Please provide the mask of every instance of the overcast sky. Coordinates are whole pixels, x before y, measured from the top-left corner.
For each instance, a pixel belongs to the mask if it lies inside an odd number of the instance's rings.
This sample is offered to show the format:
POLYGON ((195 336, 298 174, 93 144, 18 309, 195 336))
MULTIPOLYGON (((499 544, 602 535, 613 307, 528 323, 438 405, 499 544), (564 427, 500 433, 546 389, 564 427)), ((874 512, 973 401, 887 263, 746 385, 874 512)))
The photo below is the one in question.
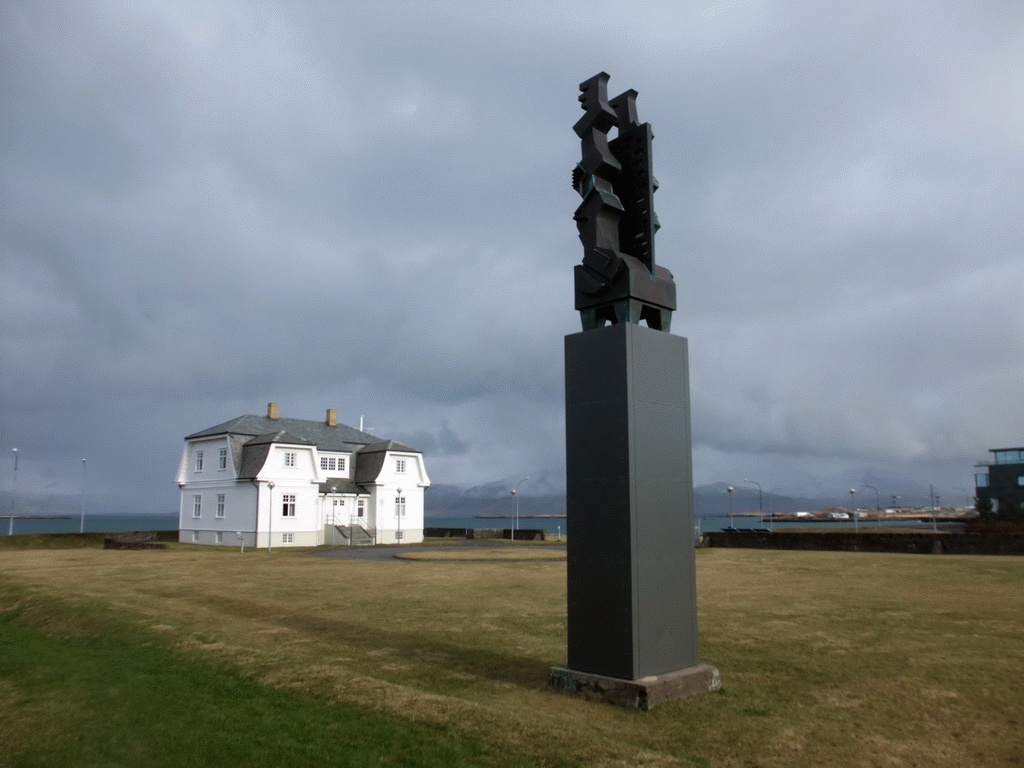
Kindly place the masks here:
POLYGON ((572 268, 581 259, 569 173, 579 157, 577 84, 602 70, 611 74, 610 95, 636 88, 640 118, 653 125, 659 262, 674 272, 680 300, 671 331, 690 340, 696 483, 751 479, 789 493, 870 469, 937 486, 972 488, 973 464, 991 448, 1024 445, 1024 66, 1024 7, 1018 2, 560 2, 217 2, 41 2, 11 0, 0 9, 0 256, 2 260, 0 378, 4 490, 12 484, 12 446, 20 448, 19 488, 76 492, 87 456, 91 489, 134 497, 145 510, 176 510, 175 474, 184 435, 279 402, 282 416, 317 419, 334 406, 341 421, 423 448, 433 482, 467 485, 530 474, 564 480, 563 336, 581 328, 573 304, 572 268))

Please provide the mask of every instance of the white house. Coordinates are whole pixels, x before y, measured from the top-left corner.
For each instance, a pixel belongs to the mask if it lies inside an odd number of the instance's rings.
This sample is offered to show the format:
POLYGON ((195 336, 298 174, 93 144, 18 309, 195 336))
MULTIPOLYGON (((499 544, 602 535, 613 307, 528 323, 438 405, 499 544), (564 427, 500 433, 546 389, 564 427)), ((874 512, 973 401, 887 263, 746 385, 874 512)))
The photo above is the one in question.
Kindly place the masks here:
POLYGON ((430 483, 420 451, 337 423, 335 409, 328 409, 324 422, 279 418, 277 403, 269 403, 266 416, 245 415, 187 436, 176 479, 181 490, 179 536, 181 542, 257 547, 374 543, 422 542, 424 521, 424 490, 430 483))

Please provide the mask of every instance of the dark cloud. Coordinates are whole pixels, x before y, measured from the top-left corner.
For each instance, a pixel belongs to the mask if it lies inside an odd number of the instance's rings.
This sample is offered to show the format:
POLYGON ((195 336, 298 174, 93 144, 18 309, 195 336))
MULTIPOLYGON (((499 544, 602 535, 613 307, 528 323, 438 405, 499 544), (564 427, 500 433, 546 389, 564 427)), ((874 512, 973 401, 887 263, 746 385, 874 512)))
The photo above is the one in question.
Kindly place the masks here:
POLYGON ((183 435, 277 401, 289 416, 320 418, 325 407, 428 450, 433 481, 477 485, 504 476, 563 472, 562 337, 580 327, 572 307, 572 266, 579 258, 568 175, 578 155, 576 85, 600 69, 612 73, 611 89, 637 88, 641 117, 654 124, 660 259, 677 276, 680 304, 672 329, 690 339, 697 482, 767 474, 805 484, 861 466, 894 466, 917 480, 945 472, 961 487, 987 448, 1021 441, 1020 381, 1024 378, 1024 327, 1018 294, 1024 273, 1022 94, 1021 8, 1014 4, 915 3, 893 6, 757 2, 649 3, 642 14, 612 3, 487 5, 269 3, 227 2, 172 5, 7 4, 0 14, 1 294, 0 379, 2 443, 23 448, 24 483, 74 485, 85 454, 96 489, 130 496, 149 509, 176 506, 172 478, 183 435))

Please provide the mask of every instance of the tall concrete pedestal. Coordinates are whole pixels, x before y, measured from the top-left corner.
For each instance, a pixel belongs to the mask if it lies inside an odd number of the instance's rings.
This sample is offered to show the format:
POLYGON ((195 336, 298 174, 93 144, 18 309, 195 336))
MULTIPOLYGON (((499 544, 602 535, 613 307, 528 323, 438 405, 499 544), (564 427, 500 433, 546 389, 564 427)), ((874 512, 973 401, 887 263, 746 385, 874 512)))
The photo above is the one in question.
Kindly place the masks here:
POLYGON ((631 323, 618 323, 565 337, 568 553, 568 664, 551 670, 552 686, 646 709, 661 701, 721 687, 716 669, 698 663, 697 648, 693 495, 687 347, 686 339, 631 323))

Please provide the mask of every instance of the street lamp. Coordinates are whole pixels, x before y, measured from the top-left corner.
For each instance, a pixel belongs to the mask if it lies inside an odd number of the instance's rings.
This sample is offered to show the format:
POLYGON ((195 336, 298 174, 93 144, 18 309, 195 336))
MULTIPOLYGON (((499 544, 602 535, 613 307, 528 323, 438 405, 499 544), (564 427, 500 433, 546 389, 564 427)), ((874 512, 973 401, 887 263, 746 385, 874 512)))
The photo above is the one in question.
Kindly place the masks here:
POLYGON ((759 490, 759 511, 761 515, 761 522, 763 522, 763 493, 761 485, 757 482, 749 479, 744 479, 744 482, 753 484, 757 486, 759 490))
POLYGON ((13 535, 13 522, 16 511, 16 496, 17 492, 16 488, 17 482, 18 460, 18 447, 13 447, 12 451, 14 454, 14 464, 12 482, 12 490, 8 531, 8 536, 13 535))
POLYGON ((877 489, 870 485, 866 484, 861 485, 874 491, 876 496, 876 517, 879 524, 881 523, 881 517, 880 498, 877 489))
MULTIPOLYGON (((855 533, 859 533, 859 519, 856 508, 852 508, 851 511, 853 515, 854 519, 855 527, 855 533)), ((856 493, 856 489, 851 488, 849 492, 851 496, 851 506, 855 505, 854 498, 856 493)))
MULTIPOLYGON (((336 546, 336 539, 337 523, 336 519, 337 501, 335 495, 337 491, 337 486, 331 486, 330 488, 332 496, 331 518, 332 536, 332 546, 336 546)), ((351 545, 352 533, 351 527, 350 525, 349 538, 349 545, 351 545)))
POLYGON ((396 542, 400 543, 402 539, 401 524, 401 517, 404 510, 404 501, 402 497, 402 488, 397 488, 396 511, 397 526, 396 527, 396 542))
POLYGON ((83 457, 82 462, 83 473, 82 480, 81 503, 80 526, 80 534, 84 532, 85 499, 86 487, 86 477, 87 461, 83 457))
POLYGON ((518 481, 515 486, 511 491, 511 494, 515 501, 515 514, 511 534, 511 540, 514 541, 515 533, 519 523, 519 505, 518 486, 523 482, 530 478, 527 476, 518 481))
POLYGON ((726 489, 728 496, 729 501, 730 517, 730 528, 734 528, 733 517, 733 509, 732 494, 734 490, 733 486, 729 485, 726 489))
POLYGON ((275 486, 274 480, 267 483, 270 492, 268 516, 268 553, 272 553, 272 530, 273 508, 273 490, 275 486))

